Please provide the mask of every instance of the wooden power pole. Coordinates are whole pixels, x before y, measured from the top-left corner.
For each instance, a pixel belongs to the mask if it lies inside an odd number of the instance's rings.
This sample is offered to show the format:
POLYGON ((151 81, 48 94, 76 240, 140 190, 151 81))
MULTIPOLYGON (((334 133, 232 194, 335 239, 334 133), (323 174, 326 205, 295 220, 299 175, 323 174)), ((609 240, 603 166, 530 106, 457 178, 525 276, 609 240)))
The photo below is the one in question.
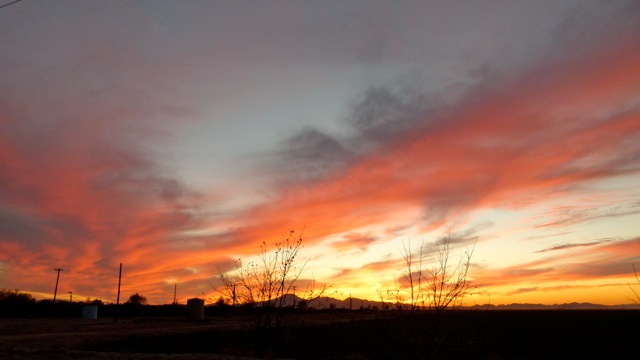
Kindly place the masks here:
POLYGON ((54 294, 53 302, 55 305, 56 299, 58 286, 60 274, 60 272, 64 270, 63 268, 54 268, 54 271, 57 271, 57 275, 55 287, 54 294))
POLYGON ((117 323, 118 317, 119 300, 120 296, 121 281, 122 267, 122 263, 120 263, 119 270, 119 276, 117 293, 117 297, 115 315, 115 320, 117 323))

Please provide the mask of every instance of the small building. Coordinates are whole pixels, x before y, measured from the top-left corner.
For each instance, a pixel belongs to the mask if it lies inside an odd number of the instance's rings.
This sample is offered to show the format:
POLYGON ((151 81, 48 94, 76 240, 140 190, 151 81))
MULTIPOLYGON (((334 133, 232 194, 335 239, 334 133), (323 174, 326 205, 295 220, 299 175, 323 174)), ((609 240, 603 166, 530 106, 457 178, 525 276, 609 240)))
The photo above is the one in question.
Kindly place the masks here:
POLYGON ((83 314, 83 319, 97 319, 97 314, 98 306, 96 305, 87 305, 89 306, 85 306, 82 308, 83 314))
POLYGON ((204 319, 204 308, 205 300, 198 298, 192 298, 187 300, 186 316, 188 320, 200 320, 204 319))

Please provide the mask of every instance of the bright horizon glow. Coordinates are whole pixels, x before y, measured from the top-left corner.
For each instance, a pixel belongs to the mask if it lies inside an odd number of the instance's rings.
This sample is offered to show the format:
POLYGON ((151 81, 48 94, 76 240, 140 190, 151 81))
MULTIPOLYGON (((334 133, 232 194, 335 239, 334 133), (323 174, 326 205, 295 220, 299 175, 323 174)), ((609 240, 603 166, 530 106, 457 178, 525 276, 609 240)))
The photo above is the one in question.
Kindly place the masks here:
POLYGON ((400 252, 404 242, 429 244, 448 233, 457 241, 453 256, 477 240, 469 277, 480 289, 466 304, 555 303, 588 302, 608 305, 629 303, 635 278, 631 264, 640 265, 640 32, 640 9, 634 1, 488 2, 459 5, 438 1, 392 5, 385 1, 287 2, 108 2, 97 4, 68 0, 52 2, 21 2, 0 10, 0 91, 0 288, 20 289, 40 299, 53 297, 56 267, 62 267, 58 295, 73 291, 75 300, 89 297, 115 303, 119 262, 124 264, 120 302, 139 292, 153 304, 172 303, 175 283, 180 301, 199 296, 217 298, 218 269, 228 269, 235 259, 251 260, 265 241, 270 247, 291 230, 304 233, 300 259, 310 259, 303 279, 332 284, 337 298, 356 297, 378 301, 378 292, 393 288, 404 269, 400 252))

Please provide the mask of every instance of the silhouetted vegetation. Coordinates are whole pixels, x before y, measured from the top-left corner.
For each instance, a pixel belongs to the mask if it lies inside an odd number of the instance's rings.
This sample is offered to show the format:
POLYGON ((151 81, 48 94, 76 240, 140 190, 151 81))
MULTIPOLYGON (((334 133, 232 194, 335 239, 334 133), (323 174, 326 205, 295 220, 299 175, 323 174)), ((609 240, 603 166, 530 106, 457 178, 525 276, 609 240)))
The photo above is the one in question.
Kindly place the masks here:
MULTIPOLYGON (((257 261, 244 264, 240 261, 236 262, 235 267, 232 271, 218 274, 223 286, 220 290, 233 306, 240 305, 243 309, 251 311, 250 320, 253 328, 255 341, 255 356, 269 356, 280 343, 285 331, 284 310, 294 306, 297 298, 295 294, 295 285, 305 269, 307 261, 296 263, 296 259, 302 244, 302 236, 292 231, 280 242, 276 243, 274 251, 269 251, 265 242, 262 243, 259 257, 257 261)), ((323 284, 319 291, 311 287, 298 292, 304 300, 308 300, 321 296, 327 287, 323 284)))
MULTIPOLYGON (((380 307, 368 305, 355 310, 333 306, 326 309, 313 308, 314 297, 294 298, 291 292, 306 263, 296 267, 295 261, 302 239, 291 235, 278 244, 273 254, 268 252, 263 244, 261 262, 244 267, 239 263, 235 270, 240 273, 223 273, 227 293, 237 297, 235 303, 230 296, 222 296, 213 304, 205 307, 206 320, 185 327, 186 306, 177 304, 163 305, 148 305, 145 297, 136 293, 117 309, 124 321, 120 323, 110 322, 114 332, 133 324, 161 330, 146 332, 138 330, 129 334, 90 337, 86 340, 73 342, 73 351, 112 353, 184 354, 210 353, 226 355, 318 360, 339 359, 526 359, 603 358, 635 359, 635 350, 626 345, 635 341, 635 333, 628 330, 640 322, 640 310, 477 310, 459 310, 458 306, 472 288, 467 278, 473 249, 463 252, 459 260, 451 262, 451 237, 442 238, 434 247, 434 265, 427 267, 424 243, 414 253, 408 244, 403 253, 406 266, 404 291, 406 308, 387 309, 383 301, 380 307)), ((18 290, 2 289, 0 293, 0 317, 47 317, 80 319, 84 305, 98 305, 99 319, 113 317, 116 312, 116 304, 105 304, 99 299, 71 302, 35 301, 30 294, 18 290)), ((0 335, 0 358, 12 358, 16 351, 15 338, 4 340, 0 335)), ((95 320, 88 320, 84 323, 75 323, 74 327, 82 329, 95 320)), ((37 350, 29 349, 31 358, 37 358, 37 350)), ((319 294, 312 291, 299 293, 306 296, 319 294)), ((628 284, 634 295, 638 296, 633 284, 628 284)), ((640 283, 634 264, 635 279, 640 283)))
MULTIPOLYGON (((635 349, 626 345, 635 342, 635 333, 628 330, 640 322, 640 310, 448 310, 436 333, 434 312, 426 310, 379 310, 363 306, 361 310, 307 308, 299 302, 296 307, 283 307, 280 313, 282 326, 277 338, 267 338, 273 342, 261 358, 332 359, 540 359, 599 358, 635 359, 635 349), (444 334, 437 343, 432 340, 440 334, 444 334)), ((99 320, 81 320, 81 310, 88 302, 60 303, 27 301, 34 311, 28 320, 14 320, 2 319, 0 335, 0 358, 22 358, 14 354, 25 348, 29 348, 29 358, 47 358, 52 347, 69 351, 112 353, 115 359, 122 353, 173 354, 190 354, 205 353, 251 357, 266 338, 257 338, 251 322, 255 309, 247 305, 234 307, 223 302, 205 307, 206 321, 193 323, 185 320, 186 306, 173 304, 138 306, 130 304, 119 305, 120 322, 113 322, 116 304, 98 305, 99 320), (42 311, 54 309, 56 321, 32 319, 42 317, 42 311), (16 332, 28 335, 24 337, 15 337, 16 332), (56 330, 47 334, 47 326, 56 330), (41 355, 37 349, 44 349, 41 355)), ((92 358, 96 353, 68 356, 63 352, 54 358, 92 358)))
POLYGON ((468 295, 471 289, 471 284, 467 279, 470 267, 470 262, 475 246, 470 249, 468 248, 461 254, 457 262, 452 257, 451 236, 449 235, 436 241, 430 253, 425 243, 421 243, 416 253, 413 253, 410 243, 403 247, 402 254, 405 265, 403 279, 404 283, 401 289, 395 289, 395 300, 402 303, 406 302, 403 292, 408 292, 408 304, 411 310, 426 309, 439 313, 449 308, 461 305, 464 297, 468 295), (428 268, 425 264, 430 256, 435 258, 435 263, 428 268))
POLYGON ((22 292, 18 289, 8 289, 2 288, 0 291, 0 304, 4 305, 13 304, 21 304, 34 302, 35 300, 31 294, 29 293, 22 292))
POLYGON ((438 358, 439 347, 448 335, 443 327, 444 311, 461 305, 464 298, 470 293, 471 285, 467 278, 475 245, 462 253, 457 261, 452 258, 452 240, 450 234, 435 242, 431 250, 422 242, 415 253, 410 243, 404 244, 401 252, 405 266, 401 287, 390 293, 399 308, 404 307, 407 302, 411 313, 420 312, 428 311, 431 315, 429 321, 432 327, 429 332, 429 337, 419 341, 431 341, 431 358, 438 358), (426 265, 431 258, 435 260, 431 266, 426 265))
POLYGON ((104 305, 104 303, 102 300, 98 299, 93 299, 89 297, 87 297, 84 303, 88 305, 104 305))
MULTIPOLYGON (((447 312, 448 320, 444 325, 448 335, 439 346, 438 359, 591 359, 596 358, 635 359, 637 350, 628 344, 634 343, 636 334, 628 330, 640 321, 640 311, 632 310, 606 311, 599 310, 491 311, 454 310, 447 312)), ((433 314, 425 311, 383 312, 342 310, 310 310, 290 324, 286 339, 265 358, 293 358, 301 360, 360 359, 428 359, 433 352, 433 344, 428 340, 433 334, 433 314)), ((16 337, 0 339, 0 357, 3 349, 11 349, 28 344, 31 356, 38 346, 49 348, 53 345, 61 346, 63 336, 74 337, 67 349, 93 352, 89 355, 112 353, 115 359, 122 354, 215 354, 239 356, 252 356, 255 345, 251 327, 234 326, 243 316, 210 317, 210 321, 197 324, 163 318, 144 318, 117 323, 109 322, 98 325, 101 333, 83 332, 95 322, 90 321, 84 324, 70 323, 61 335, 35 345, 30 338, 25 338, 25 343, 16 343, 16 337)), ((39 330, 21 327, 17 330, 30 334, 39 330)))
POLYGON ((9 317, 19 315, 27 315, 35 305, 35 300, 31 294, 23 292, 17 289, 8 289, 2 288, 0 291, 0 317, 9 317))
MULTIPOLYGON (((631 284, 628 284, 629 287, 633 293, 634 294, 634 298, 628 298, 636 304, 640 305, 640 294, 635 290, 631 284)), ((640 278, 636 269, 635 264, 632 264, 633 269, 635 278, 637 283, 640 284, 640 278)))
POLYGON ((135 306, 148 305, 147 298, 137 293, 135 293, 129 297, 129 300, 125 303, 130 304, 135 306))

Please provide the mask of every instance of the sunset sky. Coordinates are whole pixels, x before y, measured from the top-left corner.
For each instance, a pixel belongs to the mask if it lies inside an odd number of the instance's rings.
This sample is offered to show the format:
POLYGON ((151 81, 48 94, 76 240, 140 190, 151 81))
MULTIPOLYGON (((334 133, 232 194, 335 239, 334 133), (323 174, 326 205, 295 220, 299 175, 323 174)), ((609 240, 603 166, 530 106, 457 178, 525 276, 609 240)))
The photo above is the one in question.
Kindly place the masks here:
POLYGON ((590 302, 604 304, 631 303, 634 263, 640 265, 640 2, 636 1, 191 1, 139 1, 25 0, 0 9, 0 287, 30 292, 38 299, 53 298, 57 268, 63 268, 57 296, 116 301, 119 263, 123 263, 122 301, 137 291, 155 304, 172 303, 175 283, 180 303, 198 295, 216 299, 217 271, 228 269, 234 259, 251 260, 264 240, 270 247, 291 230, 304 233, 299 260, 309 259, 303 278, 331 284, 336 296, 376 299, 403 275, 402 244, 431 243, 450 232, 457 253, 476 243, 469 277, 479 290, 467 304, 590 302))

